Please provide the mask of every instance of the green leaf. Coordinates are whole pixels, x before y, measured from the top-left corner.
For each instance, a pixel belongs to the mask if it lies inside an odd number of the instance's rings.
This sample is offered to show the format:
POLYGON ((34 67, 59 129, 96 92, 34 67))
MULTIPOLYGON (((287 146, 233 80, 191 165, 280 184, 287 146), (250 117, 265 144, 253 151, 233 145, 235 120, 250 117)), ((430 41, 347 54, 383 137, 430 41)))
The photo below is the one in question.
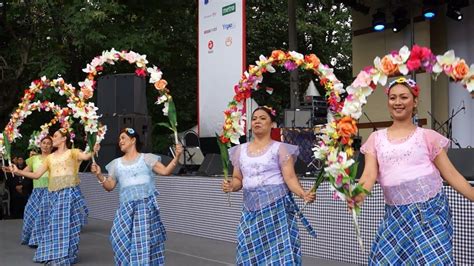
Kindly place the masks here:
POLYGON ((155 125, 157 125, 165 127, 169 129, 174 132, 174 130, 170 125, 169 123, 165 122, 160 122, 155 125))
POLYGON ((177 116, 176 107, 172 99, 171 98, 168 102, 168 116, 172 130, 174 131, 172 132, 177 132, 177 116))
POLYGON ((312 187, 311 192, 316 192, 316 191, 320 185, 325 179, 325 175, 323 174, 325 174, 324 167, 320 172, 315 180, 315 182, 312 187))
POLYGON ((229 167, 229 159, 227 145, 221 142, 218 134, 216 132, 216 139, 219 147, 221 158, 223 169, 225 181, 226 179, 227 181, 229 172, 228 173, 229 167))
POLYGON ((5 132, 3 132, 3 137, 6 154, 5 155, 5 159, 10 160, 11 158, 11 144, 5 132))
POLYGON ((350 166, 350 178, 353 180, 355 180, 355 178, 357 174, 359 162, 356 162, 350 166))
POLYGON ((96 143, 97 139, 97 133, 95 132, 91 134, 89 133, 87 133, 87 140, 88 146, 90 150, 88 151, 92 152, 96 143))
POLYGON ((357 184, 355 188, 353 189, 352 193, 352 197, 354 197, 361 194, 370 195, 370 192, 364 188, 361 184, 357 184))

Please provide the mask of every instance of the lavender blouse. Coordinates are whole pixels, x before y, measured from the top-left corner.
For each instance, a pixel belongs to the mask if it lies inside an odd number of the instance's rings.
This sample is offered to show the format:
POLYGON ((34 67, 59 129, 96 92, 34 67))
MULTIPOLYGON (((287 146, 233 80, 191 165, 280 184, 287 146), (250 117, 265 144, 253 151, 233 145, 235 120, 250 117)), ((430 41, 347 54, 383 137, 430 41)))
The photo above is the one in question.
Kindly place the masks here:
POLYGON ((272 141, 266 148, 259 152, 254 154, 250 153, 248 149, 248 142, 234 147, 229 150, 230 159, 234 167, 241 171, 243 178, 244 209, 252 211, 258 210, 265 207, 288 194, 288 188, 285 183, 283 178, 281 168, 284 164, 288 163, 291 157, 294 163, 299 153, 298 146, 272 141))

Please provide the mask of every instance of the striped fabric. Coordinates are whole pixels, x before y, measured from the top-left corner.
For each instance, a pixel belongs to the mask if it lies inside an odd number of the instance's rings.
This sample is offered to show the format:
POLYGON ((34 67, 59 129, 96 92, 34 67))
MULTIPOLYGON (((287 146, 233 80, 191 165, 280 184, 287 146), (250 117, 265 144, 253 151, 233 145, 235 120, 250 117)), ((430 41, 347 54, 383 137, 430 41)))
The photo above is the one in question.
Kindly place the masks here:
MULTIPOLYGON (((242 211, 241 220, 237 232, 237 265, 301 265, 302 260, 301 247, 297 222, 296 215, 299 211, 291 195, 288 195, 259 210, 253 211, 242 211)), ((308 225, 312 235, 316 235, 306 220, 306 225, 308 225)))
POLYGON ((38 246, 41 239, 42 234, 45 232, 49 219, 50 208, 49 203, 49 193, 47 187, 43 188, 37 188, 33 189, 32 193, 29 198, 24 213, 23 226, 21 238, 21 244, 26 245, 33 247, 38 246))
POLYGON ((442 191, 433 198, 425 202, 394 206, 390 205, 386 205, 386 211, 385 216, 379 228, 373 244, 369 260, 369 265, 454 265, 453 248, 452 240, 453 238, 453 228, 450 210, 445 193, 442 191))
POLYGON ((166 234, 164 226, 161 221, 157 197, 159 194, 156 190, 154 195, 144 199, 125 202, 121 203, 114 219, 110 238, 114 254, 115 261, 117 265, 164 265, 164 257, 166 234))
POLYGON ((80 231, 83 223, 86 216, 85 211, 86 209, 85 202, 78 187, 72 187, 50 193, 50 205, 51 209, 50 216, 50 220, 39 244, 33 260, 36 262, 46 262, 51 261, 56 264, 63 265, 69 265, 77 262, 77 255, 79 247, 80 231))

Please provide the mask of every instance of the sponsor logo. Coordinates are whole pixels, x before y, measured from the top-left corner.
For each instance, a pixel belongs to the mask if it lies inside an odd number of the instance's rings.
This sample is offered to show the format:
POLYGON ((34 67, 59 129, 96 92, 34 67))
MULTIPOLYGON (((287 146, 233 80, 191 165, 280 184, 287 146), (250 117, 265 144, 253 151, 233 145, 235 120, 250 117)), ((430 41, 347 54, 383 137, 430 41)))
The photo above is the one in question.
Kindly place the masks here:
POLYGON ((208 43, 208 52, 209 54, 213 53, 214 42, 211 40, 209 40, 208 43))
POLYGON ((212 28, 204 30, 204 32, 202 33, 206 34, 216 31, 217 31, 217 27, 213 27, 215 28, 212 28))
POLYGON ((215 17, 217 14, 217 12, 213 12, 209 14, 203 16, 204 19, 209 19, 207 18, 215 17))
POLYGON ((236 11, 236 4, 234 3, 223 7, 222 8, 222 16, 223 16, 227 15, 236 11))
POLYGON ((229 36, 225 38, 225 45, 228 47, 232 45, 232 38, 233 37, 229 36))
POLYGON ((235 27, 236 27, 234 23, 230 23, 226 24, 222 24, 223 30, 228 30, 235 29, 235 27))

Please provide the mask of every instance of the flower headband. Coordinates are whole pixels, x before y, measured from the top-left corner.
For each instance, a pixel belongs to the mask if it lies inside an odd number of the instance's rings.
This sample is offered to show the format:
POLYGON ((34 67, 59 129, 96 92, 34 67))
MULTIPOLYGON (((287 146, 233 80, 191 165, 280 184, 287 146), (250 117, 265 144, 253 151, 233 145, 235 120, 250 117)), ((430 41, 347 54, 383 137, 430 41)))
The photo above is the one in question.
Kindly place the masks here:
POLYGON ((264 108, 268 110, 271 114, 272 116, 276 117, 276 110, 271 107, 264 105, 266 106, 262 106, 262 108, 264 108))
POLYGON ((399 78, 394 80, 390 82, 388 87, 386 90, 386 94, 388 95, 392 87, 398 84, 402 84, 407 85, 410 89, 412 93, 415 97, 418 97, 420 89, 419 88, 419 87, 414 80, 405 78, 406 77, 401 77, 399 78))
MULTIPOLYGON (((73 128, 69 128, 61 127, 59 130, 64 137, 65 135, 69 134, 70 142, 73 143, 74 143, 75 134, 74 133, 72 129, 73 128)), ((41 138, 40 142, 42 140, 41 138)))
POLYGON ((132 128, 125 128, 124 131, 125 131, 129 134, 131 135, 135 134, 135 130, 132 128))

